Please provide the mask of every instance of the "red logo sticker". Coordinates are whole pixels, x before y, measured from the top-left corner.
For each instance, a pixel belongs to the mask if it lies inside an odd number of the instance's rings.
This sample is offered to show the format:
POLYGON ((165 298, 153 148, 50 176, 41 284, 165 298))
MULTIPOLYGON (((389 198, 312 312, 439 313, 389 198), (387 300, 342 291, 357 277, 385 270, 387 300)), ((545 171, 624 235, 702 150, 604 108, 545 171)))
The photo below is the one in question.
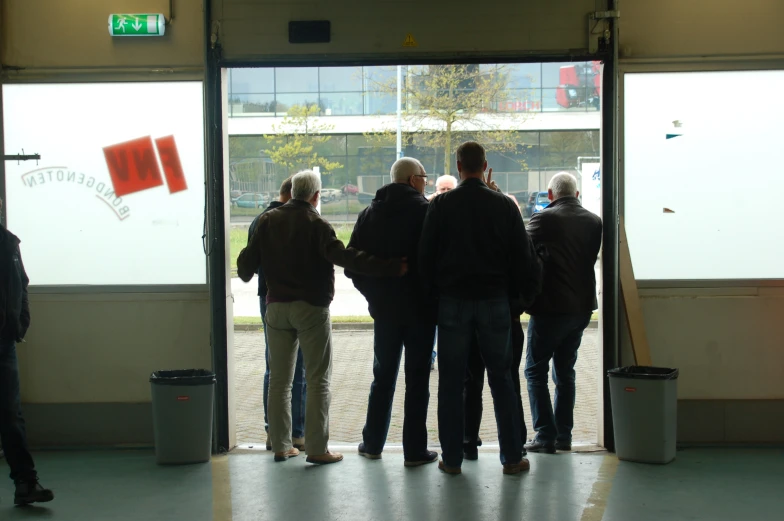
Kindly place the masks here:
POLYGON ((627 392, 636 392, 637 389, 632 387, 626 387, 625 390, 627 392))
POLYGON ((119 197, 162 185, 163 182, 152 138, 149 136, 106 147, 103 149, 115 193, 119 197))
POLYGON ((178 396, 177 399, 179 401, 189 401, 190 399, 190 397, 188 396, 178 396))
POLYGON ((161 161, 170 193, 182 191, 187 189, 187 185, 174 137, 175 136, 172 135, 156 139, 155 141, 161 161))

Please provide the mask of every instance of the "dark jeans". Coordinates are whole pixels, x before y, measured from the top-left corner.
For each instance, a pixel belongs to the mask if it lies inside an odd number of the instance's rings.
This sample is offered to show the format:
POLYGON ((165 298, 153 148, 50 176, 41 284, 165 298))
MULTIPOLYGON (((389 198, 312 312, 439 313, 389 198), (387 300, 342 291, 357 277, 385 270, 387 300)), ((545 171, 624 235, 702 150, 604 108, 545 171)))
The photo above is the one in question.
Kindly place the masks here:
POLYGON ((577 352, 581 342, 583 332, 590 322, 590 313, 575 315, 537 315, 530 318, 528 330, 528 344, 525 373, 536 439, 544 442, 557 441, 570 442, 573 425, 573 413, 576 395, 574 366, 577 360, 577 352), (548 388, 548 373, 551 358, 553 370, 553 380, 556 386, 554 412, 548 388))
POLYGON ((374 324, 374 363, 373 367, 374 379, 370 389, 366 421, 363 431, 363 441, 367 452, 377 454, 383 451, 389 428, 393 401, 403 348, 405 345, 405 391, 403 437, 403 446, 405 458, 410 461, 420 458, 427 450, 427 430, 426 423, 429 399, 430 360, 435 329, 435 324, 425 324, 403 325, 377 319, 374 324))
MULTIPOLYGON (((465 426, 464 445, 468 448, 476 447, 481 445, 479 434, 483 410, 482 391, 483 393, 485 366, 478 345, 474 336, 469 353, 464 394, 465 404, 465 426)), ((517 402, 517 407, 520 418, 521 434, 521 440, 524 445, 527 438, 527 430, 524 418, 524 412, 521 394, 520 369, 524 348, 524 335, 521 323, 517 320, 511 321, 512 363, 511 371, 517 402)))
POLYGON ((463 443, 465 428, 465 417, 463 394, 466 373, 472 338, 476 337, 480 353, 485 365, 494 403, 502 463, 516 463, 522 460, 522 450, 520 416, 516 414, 517 404, 511 372, 512 354, 510 335, 510 308, 506 298, 473 301, 441 296, 438 317, 439 337, 438 341, 439 363, 438 425, 444 463, 451 467, 460 467, 463 459, 463 443))
POLYGON ((33 460, 28 448, 24 420, 22 415, 18 368, 15 343, 0 342, 0 442, 5 453, 5 457, 11 469, 10 478, 15 481, 34 481, 37 477, 33 460))
MULTIPOLYGON (((304 438, 305 426, 306 382, 304 361, 301 349, 299 349, 297 355, 297 359, 292 387, 292 438, 304 438)), ((267 333, 266 314, 267 307, 265 297, 260 297, 260 304, 261 316, 264 327, 265 349, 265 371, 263 383, 263 403, 264 411, 265 431, 269 432, 268 414, 268 401, 270 370, 270 364, 269 345, 267 333)))

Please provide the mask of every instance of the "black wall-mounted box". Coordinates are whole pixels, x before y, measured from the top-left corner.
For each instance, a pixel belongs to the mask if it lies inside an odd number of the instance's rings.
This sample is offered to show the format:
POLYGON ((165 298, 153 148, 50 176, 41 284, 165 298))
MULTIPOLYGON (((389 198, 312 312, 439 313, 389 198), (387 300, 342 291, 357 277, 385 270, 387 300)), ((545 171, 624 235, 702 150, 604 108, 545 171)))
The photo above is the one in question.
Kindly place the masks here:
POLYGON ((291 21, 289 24, 289 43, 295 44, 310 43, 329 43, 331 40, 331 26, 330 21, 291 21))

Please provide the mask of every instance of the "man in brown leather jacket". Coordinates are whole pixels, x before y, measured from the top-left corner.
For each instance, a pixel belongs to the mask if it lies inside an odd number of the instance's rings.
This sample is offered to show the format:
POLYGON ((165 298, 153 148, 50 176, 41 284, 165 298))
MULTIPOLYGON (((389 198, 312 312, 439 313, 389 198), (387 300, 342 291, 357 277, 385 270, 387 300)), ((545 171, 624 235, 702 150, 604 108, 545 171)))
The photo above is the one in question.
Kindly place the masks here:
POLYGON ((267 212, 260 217, 256 229, 247 246, 240 254, 237 262, 239 278, 249 282, 260 266, 268 286, 266 319, 270 354, 270 379, 268 403, 269 431, 276 462, 300 454, 291 444, 291 388, 296 359, 298 341, 304 357, 308 390, 306 402, 305 447, 309 463, 324 464, 342 461, 343 455, 328 451, 328 422, 332 352, 329 306, 334 296, 334 264, 355 272, 372 276, 401 276, 408 270, 405 259, 382 259, 343 245, 328 222, 316 212, 322 184, 318 175, 306 169, 292 177, 292 200, 280 207, 267 212))

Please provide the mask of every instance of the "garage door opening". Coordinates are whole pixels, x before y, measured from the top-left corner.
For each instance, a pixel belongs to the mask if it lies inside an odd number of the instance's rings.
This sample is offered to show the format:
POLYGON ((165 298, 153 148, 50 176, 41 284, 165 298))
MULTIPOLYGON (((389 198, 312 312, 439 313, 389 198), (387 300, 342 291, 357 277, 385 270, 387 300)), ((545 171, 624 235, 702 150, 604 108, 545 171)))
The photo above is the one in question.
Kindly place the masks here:
MULTIPOLYGON (((331 223, 340 239, 347 243, 359 212, 369 204, 377 189, 389 182, 390 165, 401 156, 414 157, 422 162, 428 173, 426 195, 433 194, 438 176, 457 175, 453 151, 462 142, 473 138, 484 145, 499 188, 517 201, 525 222, 547 205, 547 186, 553 175, 564 170, 576 176, 583 206, 601 214, 600 121, 599 103, 601 67, 598 62, 565 63, 475 64, 383 66, 234 68, 225 70, 224 97, 228 151, 228 188, 225 203, 230 209, 226 229, 231 245, 231 289, 233 296, 236 426, 237 444, 262 446, 266 438, 263 401, 265 348, 256 278, 246 285, 236 277, 236 257, 248 241, 248 225, 276 198, 283 179, 307 167, 319 172, 323 184, 320 213, 331 223)), ((365 300, 336 266, 335 298, 330 308, 333 322, 333 365, 330 428, 332 444, 355 444, 361 441, 373 364, 373 324, 365 300)), ((601 340, 597 311, 584 335, 577 362, 577 398, 573 437, 575 445, 594 446, 599 443, 598 427, 601 422, 601 340)), ((402 443, 404 377, 401 366, 387 443, 402 443)), ((438 445, 437 416, 438 359, 436 355, 431 381, 428 429, 431 444, 438 445)), ((485 385, 484 414, 480 436, 485 443, 498 443, 489 386, 485 385)), ((521 366, 522 393, 528 432, 534 433, 521 366)), ((597 288, 601 288, 601 274, 597 263, 597 288)))

